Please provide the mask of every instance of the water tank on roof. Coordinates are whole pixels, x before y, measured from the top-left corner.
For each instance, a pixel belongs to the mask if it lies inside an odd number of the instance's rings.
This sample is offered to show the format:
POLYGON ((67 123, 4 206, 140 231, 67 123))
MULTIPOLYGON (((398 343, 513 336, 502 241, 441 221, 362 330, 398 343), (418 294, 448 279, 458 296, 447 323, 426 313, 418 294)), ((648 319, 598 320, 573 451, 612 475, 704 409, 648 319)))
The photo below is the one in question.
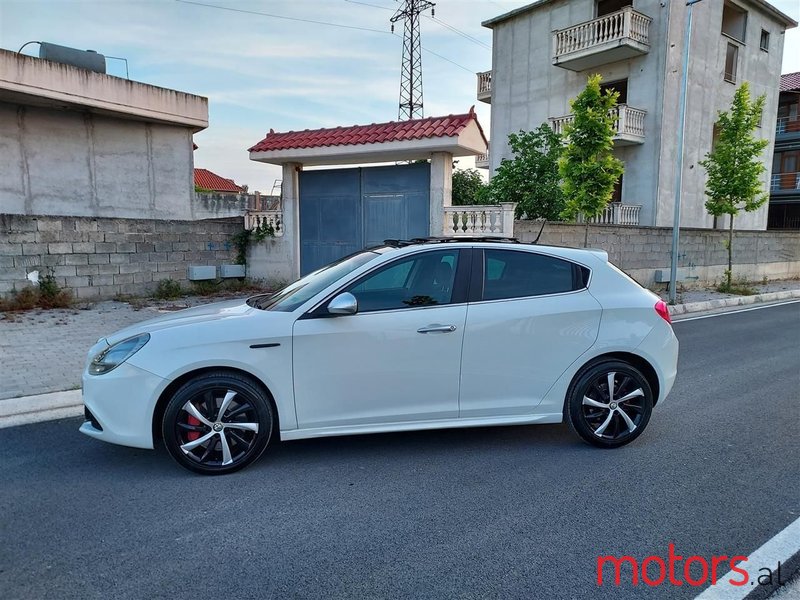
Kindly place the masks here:
POLYGON ((41 42, 39 52, 39 58, 73 66, 104 74, 106 73, 106 62, 104 56, 92 50, 81 50, 45 42, 41 42))

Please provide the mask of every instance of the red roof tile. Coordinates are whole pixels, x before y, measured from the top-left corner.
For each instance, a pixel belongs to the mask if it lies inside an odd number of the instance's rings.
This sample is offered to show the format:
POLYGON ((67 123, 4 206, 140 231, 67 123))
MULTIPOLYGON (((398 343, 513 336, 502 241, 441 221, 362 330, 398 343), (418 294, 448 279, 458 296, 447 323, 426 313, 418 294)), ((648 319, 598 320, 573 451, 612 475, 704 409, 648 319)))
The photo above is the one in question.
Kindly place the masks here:
POLYGON ((196 186, 206 189, 218 192, 242 193, 243 189, 234 183, 232 179, 226 179, 206 169, 202 169, 194 168, 194 181, 196 186))
POLYGON ((800 90, 800 71, 792 73, 781 75, 780 84, 780 92, 789 91, 796 91, 800 90))
POLYGON ((484 137, 473 108, 465 114, 401 121, 367 125, 357 125, 333 128, 283 132, 270 131, 264 139, 249 149, 250 152, 262 152, 293 149, 366 144, 418 139, 457 136, 473 119, 484 137))

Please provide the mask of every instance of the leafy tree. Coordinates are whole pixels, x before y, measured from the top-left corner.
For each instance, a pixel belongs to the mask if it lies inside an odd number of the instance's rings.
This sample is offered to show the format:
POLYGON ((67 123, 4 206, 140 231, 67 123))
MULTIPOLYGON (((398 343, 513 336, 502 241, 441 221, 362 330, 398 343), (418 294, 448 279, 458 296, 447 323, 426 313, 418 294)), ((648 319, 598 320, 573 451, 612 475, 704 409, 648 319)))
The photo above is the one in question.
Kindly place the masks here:
POLYGON ((452 174, 452 205, 459 206, 479 204, 483 203, 482 198, 482 190, 486 185, 480 173, 477 169, 454 170, 452 174))
POLYGON ((484 192, 487 203, 516 202, 516 218, 556 220, 564 208, 564 199, 559 183, 558 159, 561 151, 561 139, 548 124, 543 124, 535 130, 509 134, 508 142, 514 156, 511 160, 503 159, 484 192))
POLYGON ((600 86, 602 79, 600 75, 591 75, 583 91, 569 103, 575 118, 564 127, 564 136, 567 142, 559 162, 559 172, 562 180, 561 185, 566 201, 562 216, 571 220, 582 214, 586 222, 584 248, 588 245, 589 219, 600 215, 612 197, 615 185, 624 171, 623 163, 612 154, 613 138, 616 133, 615 120, 612 110, 617 106, 618 92, 607 90, 603 93, 600 86))
POLYGON ((709 213, 714 216, 730 215, 727 245, 728 267, 725 273, 726 280, 720 287, 721 291, 730 290, 732 283, 732 248, 734 217, 742 210, 749 212, 757 210, 767 201, 768 195, 763 189, 760 178, 765 168, 759 157, 768 145, 768 140, 755 138, 753 133, 759 121, 765 101, 764 94, 751 102, 748 82, 744 82, 736 91, 729 111, 720 112, 717 124, 719 136, 715 145, 700 164, 706 169, 708 176, 706 187, 707 200, 705 206, 709 213))

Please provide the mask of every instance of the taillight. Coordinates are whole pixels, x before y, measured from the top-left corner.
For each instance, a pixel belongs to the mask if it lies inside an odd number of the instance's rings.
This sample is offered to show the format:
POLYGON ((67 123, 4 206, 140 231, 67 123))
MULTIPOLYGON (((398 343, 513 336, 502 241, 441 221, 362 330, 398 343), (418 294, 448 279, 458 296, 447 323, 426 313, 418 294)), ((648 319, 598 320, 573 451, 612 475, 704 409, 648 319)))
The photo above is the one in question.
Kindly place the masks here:
POLYGON ((671 324, 671 319, 669 311, 668 306, 663 300, 659 300, 655 305, 655 310, 661 318, 663 318, 666 322, 671 324))

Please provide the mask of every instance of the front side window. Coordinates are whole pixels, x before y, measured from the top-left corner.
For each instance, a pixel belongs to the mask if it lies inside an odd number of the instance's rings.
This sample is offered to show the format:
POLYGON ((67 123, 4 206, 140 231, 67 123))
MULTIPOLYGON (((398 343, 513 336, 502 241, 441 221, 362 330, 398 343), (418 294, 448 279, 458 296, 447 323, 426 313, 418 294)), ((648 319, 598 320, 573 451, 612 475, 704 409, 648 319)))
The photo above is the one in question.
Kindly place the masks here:
POLYGON ((446 305, 451 303, 458 259, 458 250, 424 252, 396 261, 356 282, 346 290, 355 296, 358 302, 358 313, 419 307, 446 305))
POLYGON ((481 296, 481 300, 492 300, 516 298, 568 292, 584 288, 588 282, 589 270, 566 260, 534 253, 508 250, 494 250, 486 249, 484 253, 484 284, 481 296))
POLYGON ((746 27, 747 23, 747 11, 731 3, 726 2, 723 7, 721 32, 725 35, 734 39, 745 44, 746 27))
POLYGON ((247 304, 258 309, 285 312, 291 312, 333 283, 367 263, 379 257, 388 248, 377 248, 357 253, 325 266, 305 276, 272 295, 259 295, 248 299, 247 304))

